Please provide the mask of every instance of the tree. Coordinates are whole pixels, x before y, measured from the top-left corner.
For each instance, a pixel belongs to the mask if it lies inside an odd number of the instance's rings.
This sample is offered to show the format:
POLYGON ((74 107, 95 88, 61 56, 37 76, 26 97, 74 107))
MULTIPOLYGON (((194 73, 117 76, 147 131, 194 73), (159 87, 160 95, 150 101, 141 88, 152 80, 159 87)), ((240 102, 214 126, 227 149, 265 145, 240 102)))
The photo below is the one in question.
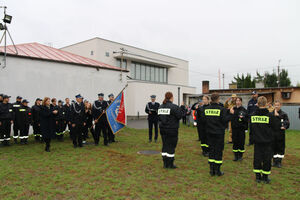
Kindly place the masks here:
POLYGON ((277 81, 277 76, 275 72, 274 72, 271 74, 268 72, 265 73, 264 83, 265 87, 276 87, 278 86, 277 81))
POLYGON ((248 73, 246 76, 246 78, 244 74, 242 74, 241 78, 239 74, 238 74, 236 75, 238 76, 234 77, 235 83, 237 84, 237 88, 255 88, 255 81, 256 80, 252 79, 251 74, 248 73))
POLYGON ((291 81, 289 77, 288 76, 288 71, 284 69, 283 69, 280 74, 280 86, 283 87, 287 87, 291 86, 291 81))

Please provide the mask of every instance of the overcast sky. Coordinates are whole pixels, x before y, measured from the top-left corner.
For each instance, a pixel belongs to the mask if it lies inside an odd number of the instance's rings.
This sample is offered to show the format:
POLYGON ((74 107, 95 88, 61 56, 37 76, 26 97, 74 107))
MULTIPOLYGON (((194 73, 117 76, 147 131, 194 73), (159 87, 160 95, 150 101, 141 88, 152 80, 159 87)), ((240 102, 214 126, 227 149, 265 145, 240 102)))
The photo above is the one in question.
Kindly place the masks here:
POLYGON ((39 42, 43 44, 52 43, 53 47, 58 48, 95 37, 99 37, 131 45, 188 60, 190 64, 190 85, 200 88, 202 80, 210 80, 212 88, 219 88, 218 69, 225 74, 225 88, 237 72, 244 73, 250 72, 254 74, 257 69, 261 72, 274 70, 280 58, 282 67, 288 69, 294 85, 298 83, 300 72, 300 0, 164 0, 47 0, 5 0, 0 3, 8 7, 7 13, 13 16, 13 20, 9 28, 15 43, 39 42))

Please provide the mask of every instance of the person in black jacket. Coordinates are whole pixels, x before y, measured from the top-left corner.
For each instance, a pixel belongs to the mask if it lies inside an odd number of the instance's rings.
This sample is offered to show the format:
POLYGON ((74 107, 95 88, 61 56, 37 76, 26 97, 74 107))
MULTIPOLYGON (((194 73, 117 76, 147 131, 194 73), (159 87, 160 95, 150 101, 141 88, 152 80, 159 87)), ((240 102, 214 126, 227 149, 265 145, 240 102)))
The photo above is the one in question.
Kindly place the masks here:
POLYGON ((2 95, 3 100, 0 104, 0 142, 2 142, 4 146, 9 146, 11 127, 12 122, 13 124, 14 115, 12 107, 12 104, 9 103, 9 100, 10 96, 4 95, 2 95))
MULTIPOLYGON (((51 101, 51 105, 50 106, 52 110, 57 110, 58 111, 58 110, 57 99, 56 98, 52 98, 51 101)), ((58 120, 57 120, 59 113, 60 112, 57 112, 56 117, 55 115, 56 127, 56 138, 59 138, 57 136, 59 129, 58 120)))
POLYGON ((90 130, 92 134, 94 139, 95 139, 94 136, 93 122, 92 109, 91 103, 89 101, 85 100, 84 103, 85 107, 85 111, 86 123, 84 127, 83 136, 83 144, 85 144, 88 137, 88 133, 90 130))
POLYGON ((183 101, 180 107, 182 111, 183 109, 182 118, 182 123, 186 125, 186 117, 187 111, 186 106, 184 102, 183 101))
POLYGON ((66 119, 65 110, 63 106, 63 101, 59 100, 58 103, 57 108, 58 112, 56 116, 56 120, 57 128, 56 136, 59 141, 63 141, 64 132, 66 125, 65 126, 66 122, 66 119))
POLYGON ((45 151, 50 152, 50 147, 51 139, 54 139, 55 137, 56 126, 55 122, 55 118, 58 112, 59 111, 52 109, 54 108, 50 106, 50 99, 49 97, 45 97, 42 103, 42 105, 40 109, 40 125, 41 129, 42 137, 46 145, 45 147, 45 151))
POLYGON ((65 114, 66 122, 64 130, 64 135, 67 131, 66 130, 67 126, 68 126, 70 137, 71 138, 72 138, 71 135, 71 130, 72 128, 70 120, 70 112, 71 108, 70 110, 71 107, 70 100, 69 98, 65 98, 65 104, 63 106, 65 114))
POLYGON ((208 161, 210 166, 210 174, 211 176, 218 175, 216 176, 221 176, 225 173, 221 172, 220 168, 223 162, 222 160, 224 147, 224 140, 226 124, 227 124, 229 120, 229 116, 227 113, 227 109, 226 109, 219 104, 219 94, 215 93, 211 95, 211 104, 204 109, 203 116, 204 119, 206 124, 206 130, 208 135, 209 151, 209 157, 208 161))
POLYGON ((72 125, 72 129, 73 133, 72 134, 73 144, 74 148, 78 147, 76 146, 83 147, 82 145, 83 127, 85 126, 86 122, 85 114, 85 110, 83 102, 83 97, 79 94, 77 95, 76 96, 76 102, 71 104, 71 113, 70 111, 71 118, 70 118, 72 125))
MULTIPOLYGON (((253 91, 252 94, 252 98, 249 100, 247 108, 247 113, 250 118, 255 112, 258 107, 257 108, 257 103, 258 93, 255 91, 253 91)), ((250 122, 250 126, 249 129, 250 127, 249 138, 249 142, 248 146, 253 145, 253 130, 250 122)))
POLYGON ((242 99, 241 97, 237 97, 235 102, 235 106, 230 109, 230 114, 232 115, 231 120, 232 136, 234 159, 233 161, 241 161, 243 158, 243 154, 245 151, 244 144, 245 146, 245 131, 248 130, 248 120, 247 111, 242 105, 242 99))
POLYGON ((31 110, 29 106, 28 108, 28 103, 29 103, 25 98, 23 101, 22 99, 22 104, 18 111, 16 115, 16 120, 20 128, 20 143, 23 144, 28 144, 29 130, 29 128, 32 122, 31 115, 31 110))
POLYGON ((282 159, 284 158, 285 148, 285 130, 289 128, 290 124, 288 116, 285 112, 281 110, 281 102, 279 101, 275 101, 274 106, 275 108, 273 112, 274 116, 275 116, 274 121, 274 125, 273 130, 274 134, 273 151, 273 166, 276 167, 281 168, 282 159))
POLYGON ((206 129, 206 124, 204 118, 203 120, 204 110, 208 105, 209 107, 209 96, 205 95, 202 99, 202 106, 198 105, 196 111, 197 128, 199 140, 201 141, 201 145, 202 151, 203 156, 208 157, 209 153, 208 137, 206 129))
POLYGON ((173 101, 173 95, 170 91, 165 94, 165 98, 162 105, 161 104, 158 110, 158 116, 160 132, 163 144, 162 147, 162 156, 164 165, 164 168, 168 168, 173 169, 178 168, 174 165, 175 151, 178 140, 178 136, 179 120, 181 119, 183 111, 176 105, 172 103, 173 101))
POLYGON ((148 102, 146 106, 145 111, 148 115, 148 119, 149 137, 149 142, 152 142, 152 136, 153 126, 154 124, 155 131, 155 135, 154 139, 156 143, 157 142, 158 136, 158 117, 157 112, 160 105, 159 103, 155 102, 156 98, 156 95, 151 95, 151 102, 148 102))
POLYGON ((95 143, 96 147, 99 143, 101 131, 103 133, 104 143, 105 146, 108 146, 108 142, 107 127, 108 123, 106 118, 105 111, 108 105, 108 104, 104 99, 104 95, 103 93, 99 93, 98 96, 98 100, 95 101, 92 108, 92 113, 94 121, 95 127, 95 143))
POLYGON ((42 99, 38 98, 37 98, 35 102, 35 105, 31 107, 32 117, 33 134, 34 136, 36 141, 41 141, 42 139, 41 131, 40 126, 40 118, 39 114, 41 106, 41 103, 42 99))
MULTIPOLYGON (((15 119, 17 118, 14 118, 13 125, 13 129, 14 133, 13 137, 14 139, 14 143, 17 144, 18 140, 17 140, 19 137, 20 125, 19 125, 17 120, 15 119)), ((17 96, 16 98, 16 102, 12 104, 13 106, 14 117, 16 117, 18 115, 19 109, 21 106, 22 97, 21 96, 17 96)))
POLYGON ((254 173, 256 173, 256 182, 260 182, 262 181, 266 183, 270 183, 268 176, 271 172, 272 147, 273 137, 273 131, 272 129, 274 125, 274 115, 268 111, 267 107, 267 100, 264 96, 258 97, 258 108, 255 112, 251 117, 251 125, 253 129, 254 154, 254 163, 253 161, 254 169, 254 173))

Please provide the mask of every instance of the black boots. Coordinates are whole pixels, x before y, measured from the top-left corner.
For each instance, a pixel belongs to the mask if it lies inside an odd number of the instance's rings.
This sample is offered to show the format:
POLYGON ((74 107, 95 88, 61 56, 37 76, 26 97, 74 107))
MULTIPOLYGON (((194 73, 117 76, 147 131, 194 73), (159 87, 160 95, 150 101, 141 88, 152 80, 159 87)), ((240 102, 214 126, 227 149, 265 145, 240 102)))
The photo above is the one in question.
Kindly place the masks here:
POLYGON ((46 144, 45 150, 46 152, 50 152, 50 145, 48 144, 46 144))
POLYGON ((269 184, 271 181, 272 180, 268 178, 268 175, 264 174, 263 173, 262 181, 267 184, 269 184))
POLYGON ((174 158, 171 158, 163 156, 164 166, 162 167, 172 169, 176 169, 177 167, 178 166, 174 165, 174 158))
POLYGON ((214 163, 209 163, 210 167, 210 172, 208 173, 212 176, 216 175, 215 174, 215 170, 214 163))
POLYGON ((234 157, 233 161, 238 161, 239 159, 239 152, 234 152, 234 157))
POLYGON ((224 174, 225 173, 220 170, 221 165, 219 164, 215 164, 215 174, 218 176, 223 176, 224 174))
POLYGON ((243 153, 241 152, 238 153, 239 157, 238 155, 238 161, 242 161, 243 159, 243 153))
POLYGON ((17 138, 14 138, 14 143, 17 144, 18 143, 17 138))
POLYGON ((277 167, 280 168, 283 166, 281 165, 282 159, 280 158, 273 158, 273 167, 277 167))
POLYGON ((167 157, 166 156, 162 156, 163 162, 163 168, 168 168, 167 161, 167 157))
POLYGON ((261 173, 256 173, 256 180, 254 180, 258 183, 260 183, 262 180, 261 173))

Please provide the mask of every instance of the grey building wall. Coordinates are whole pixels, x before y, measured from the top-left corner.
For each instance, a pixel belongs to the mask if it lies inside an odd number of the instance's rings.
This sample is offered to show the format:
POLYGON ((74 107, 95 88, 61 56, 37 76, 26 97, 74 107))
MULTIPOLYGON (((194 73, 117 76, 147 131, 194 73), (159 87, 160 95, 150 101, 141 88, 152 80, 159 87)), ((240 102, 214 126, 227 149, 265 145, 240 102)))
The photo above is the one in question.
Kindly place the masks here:
POLYGON ((300 130, 300 126, 299 111, 300 105, 286 105, 281 107, 282 110, 287 113, 290 121, 290 129, 293 130, 300 130))

